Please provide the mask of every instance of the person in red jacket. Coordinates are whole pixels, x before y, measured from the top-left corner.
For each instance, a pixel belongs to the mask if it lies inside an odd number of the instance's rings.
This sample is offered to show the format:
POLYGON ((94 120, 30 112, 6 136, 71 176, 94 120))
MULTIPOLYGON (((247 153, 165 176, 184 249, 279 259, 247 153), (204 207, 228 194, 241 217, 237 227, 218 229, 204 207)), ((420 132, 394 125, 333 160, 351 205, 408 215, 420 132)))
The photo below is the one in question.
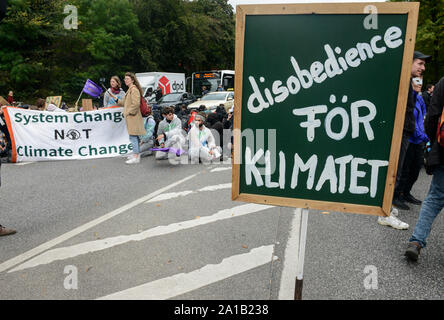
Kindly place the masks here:
POLYGON ((13 91, 9 91, 7 100, 10 105, 13 105, 14 101, 13 96, 13 91))

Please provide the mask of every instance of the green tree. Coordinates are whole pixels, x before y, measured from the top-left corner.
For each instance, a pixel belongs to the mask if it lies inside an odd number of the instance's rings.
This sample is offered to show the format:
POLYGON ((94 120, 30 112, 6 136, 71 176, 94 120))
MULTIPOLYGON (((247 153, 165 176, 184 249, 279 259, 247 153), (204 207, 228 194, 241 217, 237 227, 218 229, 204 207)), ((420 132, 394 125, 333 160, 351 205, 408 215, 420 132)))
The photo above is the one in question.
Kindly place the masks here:
MULTIPOLYGON (((444 45, 444 0, 421 0, 420 4, 415 50, 421 51, 425 54, 432 55, 432 61, 426 64, 426 71, 424 77, 425 83, 436 83, 440 78, 444 76, 444 57, 443 53, 444 45)), ((393 2, 401 2, 398 0, 390 0, 393 2)))

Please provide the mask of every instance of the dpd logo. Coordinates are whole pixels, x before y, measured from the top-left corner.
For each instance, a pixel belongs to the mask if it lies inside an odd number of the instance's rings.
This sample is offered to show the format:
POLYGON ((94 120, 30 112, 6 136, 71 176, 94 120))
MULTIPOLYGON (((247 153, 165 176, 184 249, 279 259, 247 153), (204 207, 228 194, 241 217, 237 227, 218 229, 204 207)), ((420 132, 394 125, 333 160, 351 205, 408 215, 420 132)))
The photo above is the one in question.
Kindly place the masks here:
POLYGON ((163 76, 163 77, 159 79, 159 86, 160 86, 162 90, 162 94, 165 95, 171 93, 171 91, 170 80, 165 76, 163 76))
POLYGON ((184 84, 183 82, 177 83, 179 82, 174 81, 172 85, 172 89, 176 92, 177 92, 181 91, 180 92, 184 91, 184 84))

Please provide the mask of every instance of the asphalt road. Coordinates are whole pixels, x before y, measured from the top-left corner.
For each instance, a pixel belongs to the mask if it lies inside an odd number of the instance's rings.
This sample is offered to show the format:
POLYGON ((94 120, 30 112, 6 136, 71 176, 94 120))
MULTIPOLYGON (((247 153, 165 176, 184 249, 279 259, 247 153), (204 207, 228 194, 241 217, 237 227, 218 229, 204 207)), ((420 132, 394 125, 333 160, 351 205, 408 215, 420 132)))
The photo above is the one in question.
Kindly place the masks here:
MULTIPOLYGON (((142 159, 141 165, 125 166, 123 158, 2 165, 2 187, 0 191, 0 224, 17 229, 17 234, 0 239, 0 300, 31 299, 157 299, 190 300, 200 299, 245 300, 292 299, 294 280, 296 272, 297 254, 291 246, 298 237, 299 212, 293 209, 257 205, 231 201, 231 165, 188 165, 174 166, 165 161, 156 161, 152 157, 142 159)), ((400 211, 400 219, 410 224, 409 230, 402 231, 378 225, 374 216, 314 211, 309 213, 304 272, 303 299, 443 299, 444 262, 443 251, 444 239, 442 214, 436 219, 428 243, 417 264, 408 262, 403 254, 419 213, 419 206, 412 206, 411 211, 400 211)), ((422 172, 412 194, 423 200, 427 192, 431 177, 422 172)))

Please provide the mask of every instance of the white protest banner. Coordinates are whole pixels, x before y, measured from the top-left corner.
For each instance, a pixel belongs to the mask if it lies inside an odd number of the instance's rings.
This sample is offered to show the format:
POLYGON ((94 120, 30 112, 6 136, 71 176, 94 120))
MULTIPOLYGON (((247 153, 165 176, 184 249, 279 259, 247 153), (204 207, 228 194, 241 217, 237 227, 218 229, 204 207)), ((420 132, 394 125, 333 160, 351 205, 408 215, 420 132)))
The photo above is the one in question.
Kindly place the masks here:
POLYGON ((5 117, 11 137, 13 154, 11 162, 34 161, 86 159, 121 156, 132 152, 132 147, 130 143, 126 125, 123 115, 123 108, 119 107, 107 108, 95 111, 81 112, 50 112, 29 110, 13 107, 7 107, 5 111, 5 117))

